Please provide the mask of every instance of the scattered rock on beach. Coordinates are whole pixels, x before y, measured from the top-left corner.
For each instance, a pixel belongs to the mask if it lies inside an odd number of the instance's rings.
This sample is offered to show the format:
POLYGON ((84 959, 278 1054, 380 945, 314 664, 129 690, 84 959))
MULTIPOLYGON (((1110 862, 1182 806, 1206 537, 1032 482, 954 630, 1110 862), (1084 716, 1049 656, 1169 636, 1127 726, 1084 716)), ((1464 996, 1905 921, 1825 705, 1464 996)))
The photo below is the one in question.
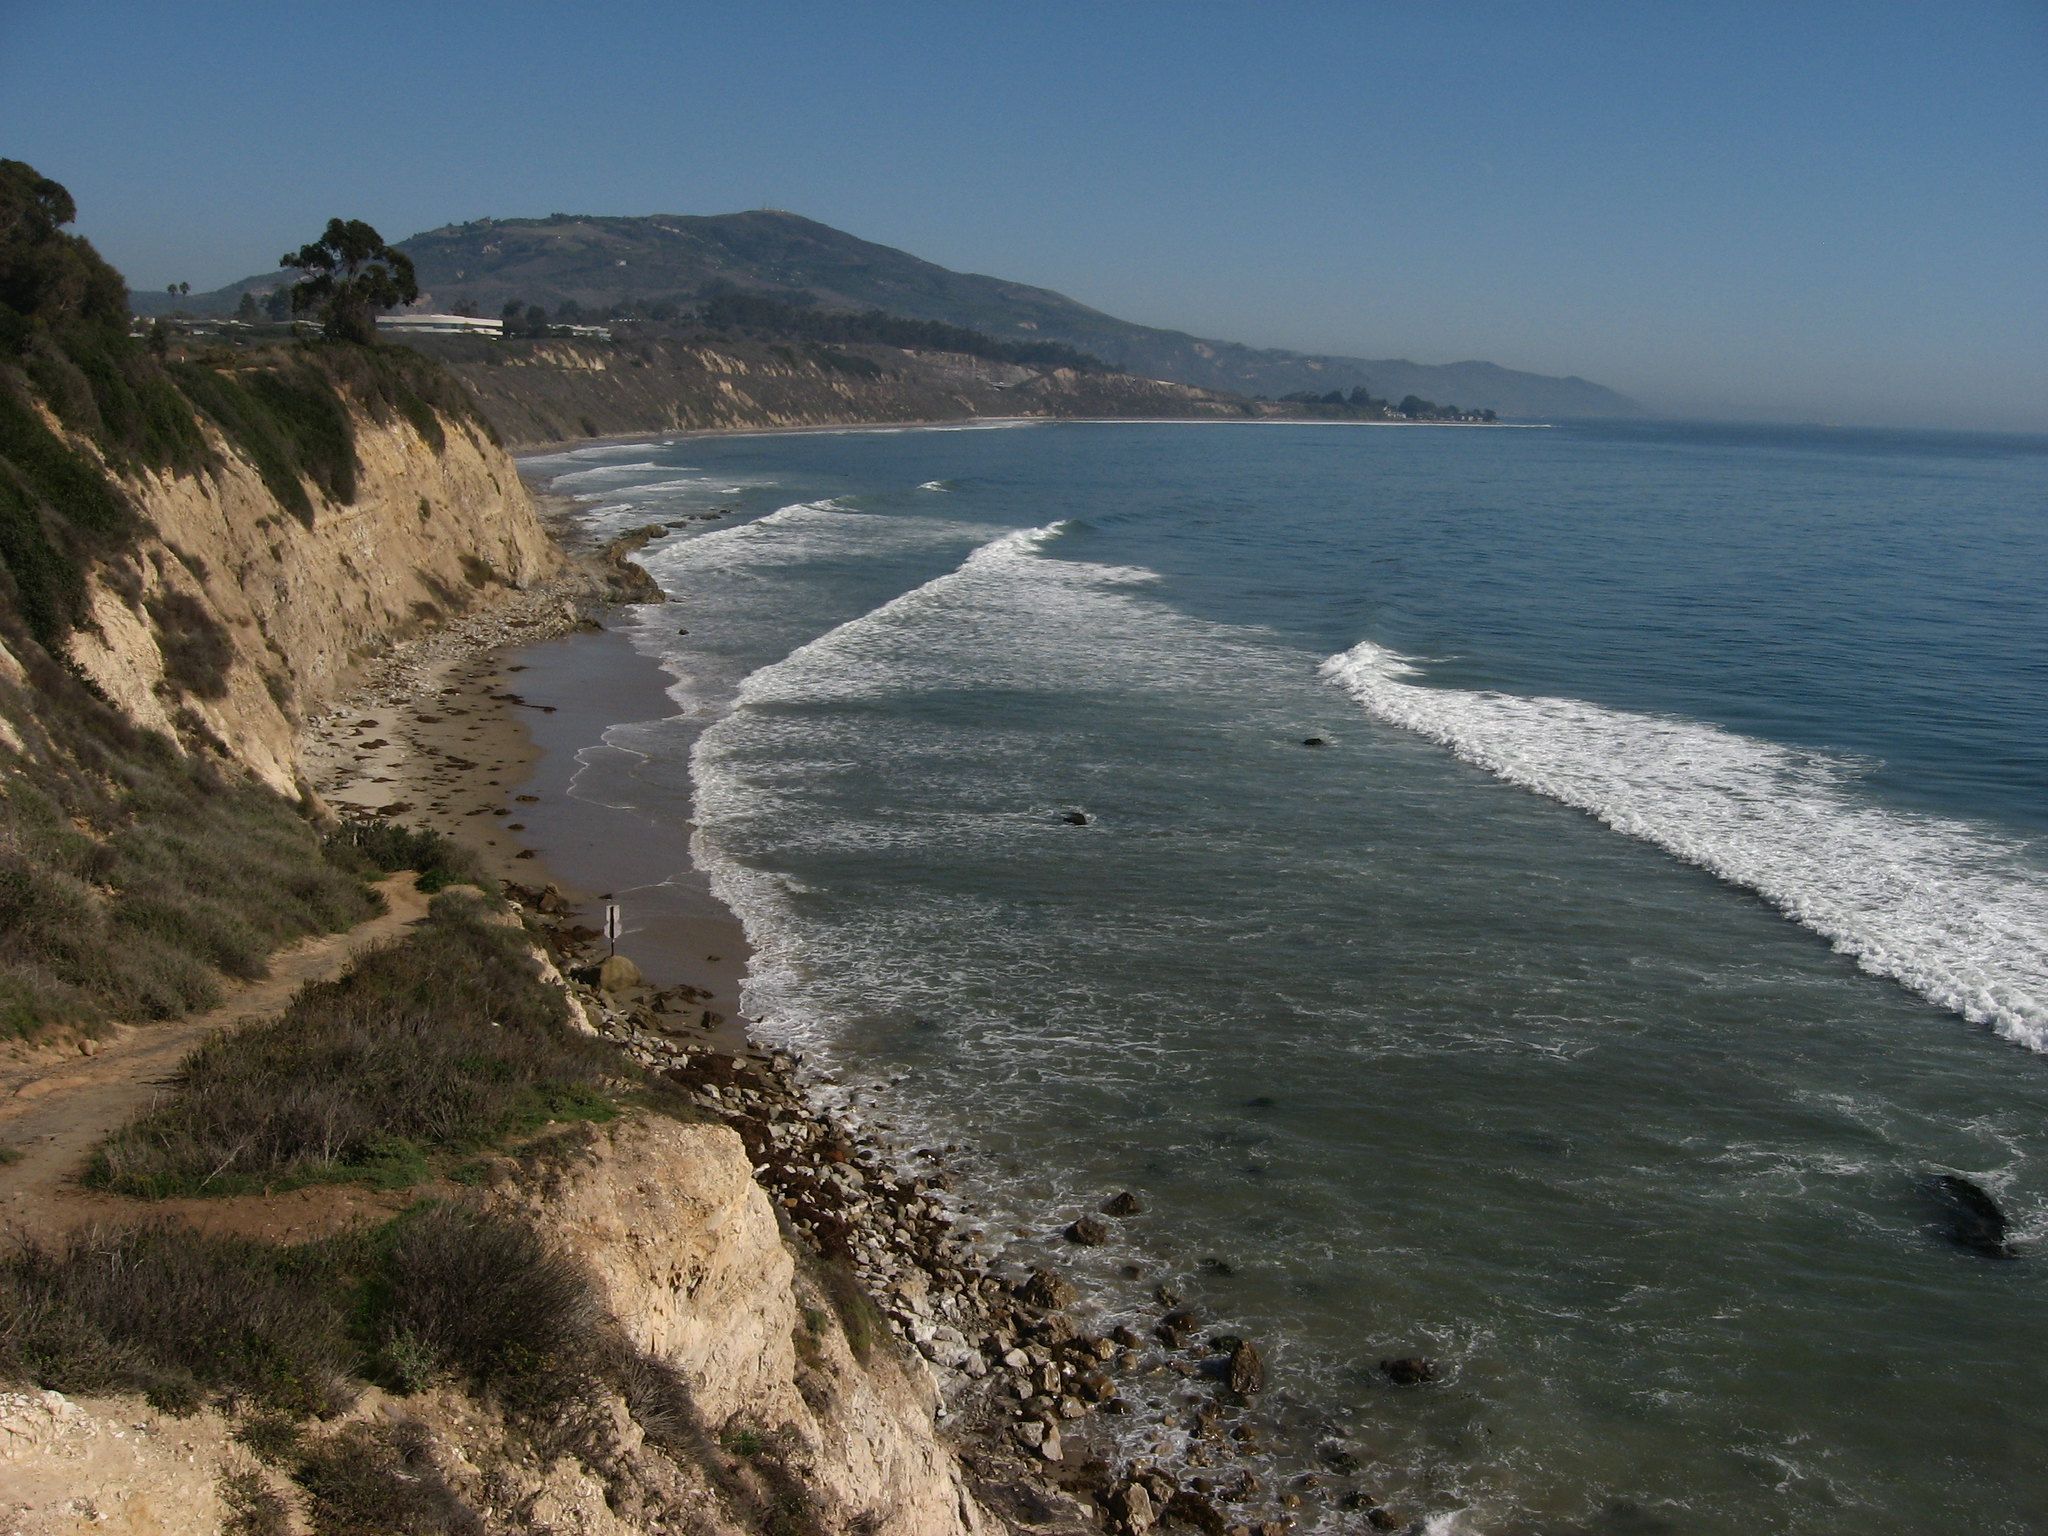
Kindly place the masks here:
POLYGON ((1046 1268, 1036 1268, 1018 1290, 1019 1297, 1029 1305, 1045 1310, 1052 1310, 1071 1305, 1077 1298, 1075 1287, 1056 1272, 1046 1268))

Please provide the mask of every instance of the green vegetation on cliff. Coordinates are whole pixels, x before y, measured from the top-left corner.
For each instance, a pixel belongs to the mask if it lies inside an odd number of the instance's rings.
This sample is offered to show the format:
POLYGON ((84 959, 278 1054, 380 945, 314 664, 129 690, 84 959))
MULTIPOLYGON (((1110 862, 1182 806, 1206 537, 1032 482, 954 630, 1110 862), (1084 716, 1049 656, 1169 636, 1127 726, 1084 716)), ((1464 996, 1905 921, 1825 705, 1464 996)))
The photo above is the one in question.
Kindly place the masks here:
POLYGON ((208 606, 184 591, 148 584, 135 550, 147 530, 139 498, 150 477, 214 474, 230 451, 254 464, 280 508, 310 523, 315 492, 339 503, 355 497, 359 467, 353 421, 406 419, 436 451, 445 443, 444 420, 478 421, 468 393, 429 360, 407 350, 327 344, 171 359, 131 337, 123 280, 83 239, 64 231, 77 211, 66 189, 18 161, 0 161, 0 654, 0 1035, 34 1036, 56 1025, 90 1032, 110 1020, 169 1018, 217 1001, 221 979, 258 977, 275 947, 307 934, 350 926, 377 909, 359 856, 324 844, 297 807, 226 765, 227 749, 193 706, 225 696, 232 644, 208 606), (164 661, 163 703, 191 752, 131 724, 72 667, 65 643, 83 622, 93 572, 149 625, 164 661))
MULTIPOLYGON (((0 161, 0 598, 10 602, 36 641, 53 646, 80 621, 90 566, 121 557, 141 528, 125 480, 149 472, 186 475, 216 471, 221 458, 204 425, 257 467, 273 497, 305 522, 312 519, 311 488, 343 504, 354 499, 358 467, 351 408, 384 422, 402 416, 438 452, 444 441, 443 419, 480 421, 465 390, 412 350, 329 343, 238 353, 221 350, 174 361, 130 337, 125 283, 84 238, 64 232, 77 210, 65 188, 18 161, 0 161), (93 453, 80 453, 51 428, 44 411, 64 430, 92 444, 93 453)), ((347 308, 348 284, 369 281, 362 275, 335 278, 326 294, 331 307, 347 308)))

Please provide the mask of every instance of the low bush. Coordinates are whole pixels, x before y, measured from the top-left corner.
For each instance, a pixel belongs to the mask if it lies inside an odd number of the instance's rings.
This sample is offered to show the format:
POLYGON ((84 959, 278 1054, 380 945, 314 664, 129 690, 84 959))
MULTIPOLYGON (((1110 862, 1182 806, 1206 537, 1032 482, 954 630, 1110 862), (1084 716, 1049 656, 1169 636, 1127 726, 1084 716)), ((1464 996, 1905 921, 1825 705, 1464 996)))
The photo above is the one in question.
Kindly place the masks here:
POLYGON ((520 931, 492 921, 479 900, 450 893, 435 899, 428 921, 399 943, 366 954, 339 980, 305 988, 278 1020, 211 1039, 185 1059, 172 1096, 104 1144, 90 1176, 100 1186, 138 1195, 228 1194, 336 1179, 370 1178, 404 1184, 426 1174, 428 1155, 464 1151, 553 1120, 607 1118, 614 1110, 607 1088, 630 1070, 610 1047, 568 1030, 563 995, 540 979, 520 931))
POLYGON ((149 598, 144 606, 155 625, 167 679, 183 691, 200 698, 217 699, 228 694, 227 674, 235 656, 229 635, 204 604, 183 592, 165 592, 149 598))
POLYGON ((90 695, 78 679, 30 646, 19 653, 35 675, 33 728, 63 742, 63 750, 33 754, 13 765, 0 798, 0 1034, 31 1037, 57 1024, 91 1028, 110 1017, 137 1020, 174 1017, 217 1001, 219 972, 246 978, 262 974, 275 947, 306 934, 348 927, 379 910, 357 869, 335 863, 295 808, 268 790, 219 767, 181 756, 165 739, 135 729, 90 695))
POLYGON ((259 1472, 245 1468, 228 1474, 221 1479, 219 1493, 227 1514, 221 1526, 222 1536, 289 1536, 292 1529, 288 1504, 268 1484, 259 1472))
POLYGON ((29 1243, 0 1260, 0 1377, 71 1393, 140 1391, 173 1412, 196 1409, 203 1393, 229 1393, 291 1414, 332 1413, 353 1397, 346 1381, 358 1355, 337 1293, 330 1254, 321 1248, 291 1248, 204 1235, 188 1227, 156 1222, 120 1230, 94 1228, 58 1247, 29 1243))
POLYGON ((349 821, 329 837, 328 847, 336 857, 355 861, 361 869, 388 873, 403 870, 418 871, 420 890, 431 893, 455 884, 469 884, 488 890, 496 888, 474 853, 439 832, 429 828, 410 828, 383 820, 349 821))
POLYGON ((415 1422, 402 1420, 384 1425, 352 1424, 317 1447, 304 1458, 296 1477, 307 1493, 309 1519, 314 1536, 467 1536, 484 1531, 483 1522, 450 1487, 434 1461, 429 1434, 415 1422))

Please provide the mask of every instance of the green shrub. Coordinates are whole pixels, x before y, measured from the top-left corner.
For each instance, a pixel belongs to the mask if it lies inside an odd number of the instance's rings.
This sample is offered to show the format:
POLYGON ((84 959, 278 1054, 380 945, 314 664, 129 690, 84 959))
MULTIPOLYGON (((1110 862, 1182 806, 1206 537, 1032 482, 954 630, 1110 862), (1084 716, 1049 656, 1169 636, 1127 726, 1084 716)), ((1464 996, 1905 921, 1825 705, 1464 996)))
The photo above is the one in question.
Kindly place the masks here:
POLYGON ((346 1379, 356 1356, 325 1253, 208 1236, 179 1225, 158 1222, 122 1230, 92 1229, 57 1247, 30 1243, 0 1259, 0 1376, 70 1393, 140 1390, 168 1408, 196 1409, 204 1392, 229 1392, 293 1414, 333 1412, 351 1398, 346 1379))
POLYGON ((345 928, 377 911, 378 901, 354 870, 328 859, 313 831, 282 798, 248 781, 178 755, 166 741, 136 731, 86 694, 76 679, 30 654, 52 678, 38 693, 38 724, 65 742, 70 754, 25 760, 7 781, 0 835, 0 1030, 30 1037, 58 1023, 89 1027, 103 1018, 170 1018, 218 1000, 218 971, 245 977, 262 974, 272 949, 304 934, 345 928))
POLYGON ((260 1473, 247 1468, 226 1474, 220 1481, 220 1498, 228 1513, 221 1529, 224 1536, 289 1536, 291 1525, 287 1503, 267 1483, 260 1473))
POLYGON ((306 1455, 296 1476, 308 1495, 308 1514, 314 1536, 467 1536, 484 1531, 483 1521, 452 1490, 434 1462, 429 1434, 416 1422, 400 1421, 386 1425, 350 1424, 306 1455))
POLYGON ((235 656, 229 635, 203 603, 183 592, 166 592, 149 597, 145 606, 155 626, 167 678, 184 692, 200 698, 215 699, 227 696, 227 675, 235 656))
POLYGON ((604 1085, 631 1071, 609 1047, 569 1031, 560 990, 542 983, 519 931, 491 921, 477 900, 438 897, 427 921, 400 943, 366 954, 338 981, 307 987, 277 1021, 214 1037, 185 1059, 172 1096, 109 1140, 95 1157, 91 1178, 102 1186, 139 1195, 224 1194, 335 1179, 372 1178, 391 1185, 426 1176, 428 1153, 460 1152, 555 1119, 607 1118, 614 1110, 604 1085))
POLYGON ((381 820, 348 821, 328 837, 328 847, 337 858, 355 860, 360 868, 387 873, 403 870, 419 872, 418 889, 432 894, 454 884, 466 884, 489 890, 496 888, 473 852, 431 828, 411 828, 381 820))

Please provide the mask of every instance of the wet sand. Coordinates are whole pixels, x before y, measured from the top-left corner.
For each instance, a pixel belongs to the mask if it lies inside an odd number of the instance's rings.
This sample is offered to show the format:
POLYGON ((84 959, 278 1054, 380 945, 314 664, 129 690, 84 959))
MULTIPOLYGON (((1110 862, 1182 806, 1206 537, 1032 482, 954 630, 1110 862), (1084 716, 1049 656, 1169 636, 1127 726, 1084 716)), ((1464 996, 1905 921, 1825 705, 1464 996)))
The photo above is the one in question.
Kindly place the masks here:
MULTIPOLYGON (((619 946, 655 985, 687 984, 709 994, 705 1006, 724 1016, 738 1044, 739 988, 748 957, 742 929, 690 862, 687 831, 636 812, 577 799, 571 791, 581 753, 604 749, 603 734, 614 722, 660 718, 674 713, 665 673, 616 629, 582 630, 563 591, 528 593, 397 649, 374 665, 359 688, 302 733, 304 759, 314 787, 336 812, 434 828, 477 854, 489 874, 525 888, 559 887, 577 921, 600 930, 607 902, 621 904, 625 931, 619 946)), ((587 605, 602 623, 628 623, 628 610, 587 605)))

